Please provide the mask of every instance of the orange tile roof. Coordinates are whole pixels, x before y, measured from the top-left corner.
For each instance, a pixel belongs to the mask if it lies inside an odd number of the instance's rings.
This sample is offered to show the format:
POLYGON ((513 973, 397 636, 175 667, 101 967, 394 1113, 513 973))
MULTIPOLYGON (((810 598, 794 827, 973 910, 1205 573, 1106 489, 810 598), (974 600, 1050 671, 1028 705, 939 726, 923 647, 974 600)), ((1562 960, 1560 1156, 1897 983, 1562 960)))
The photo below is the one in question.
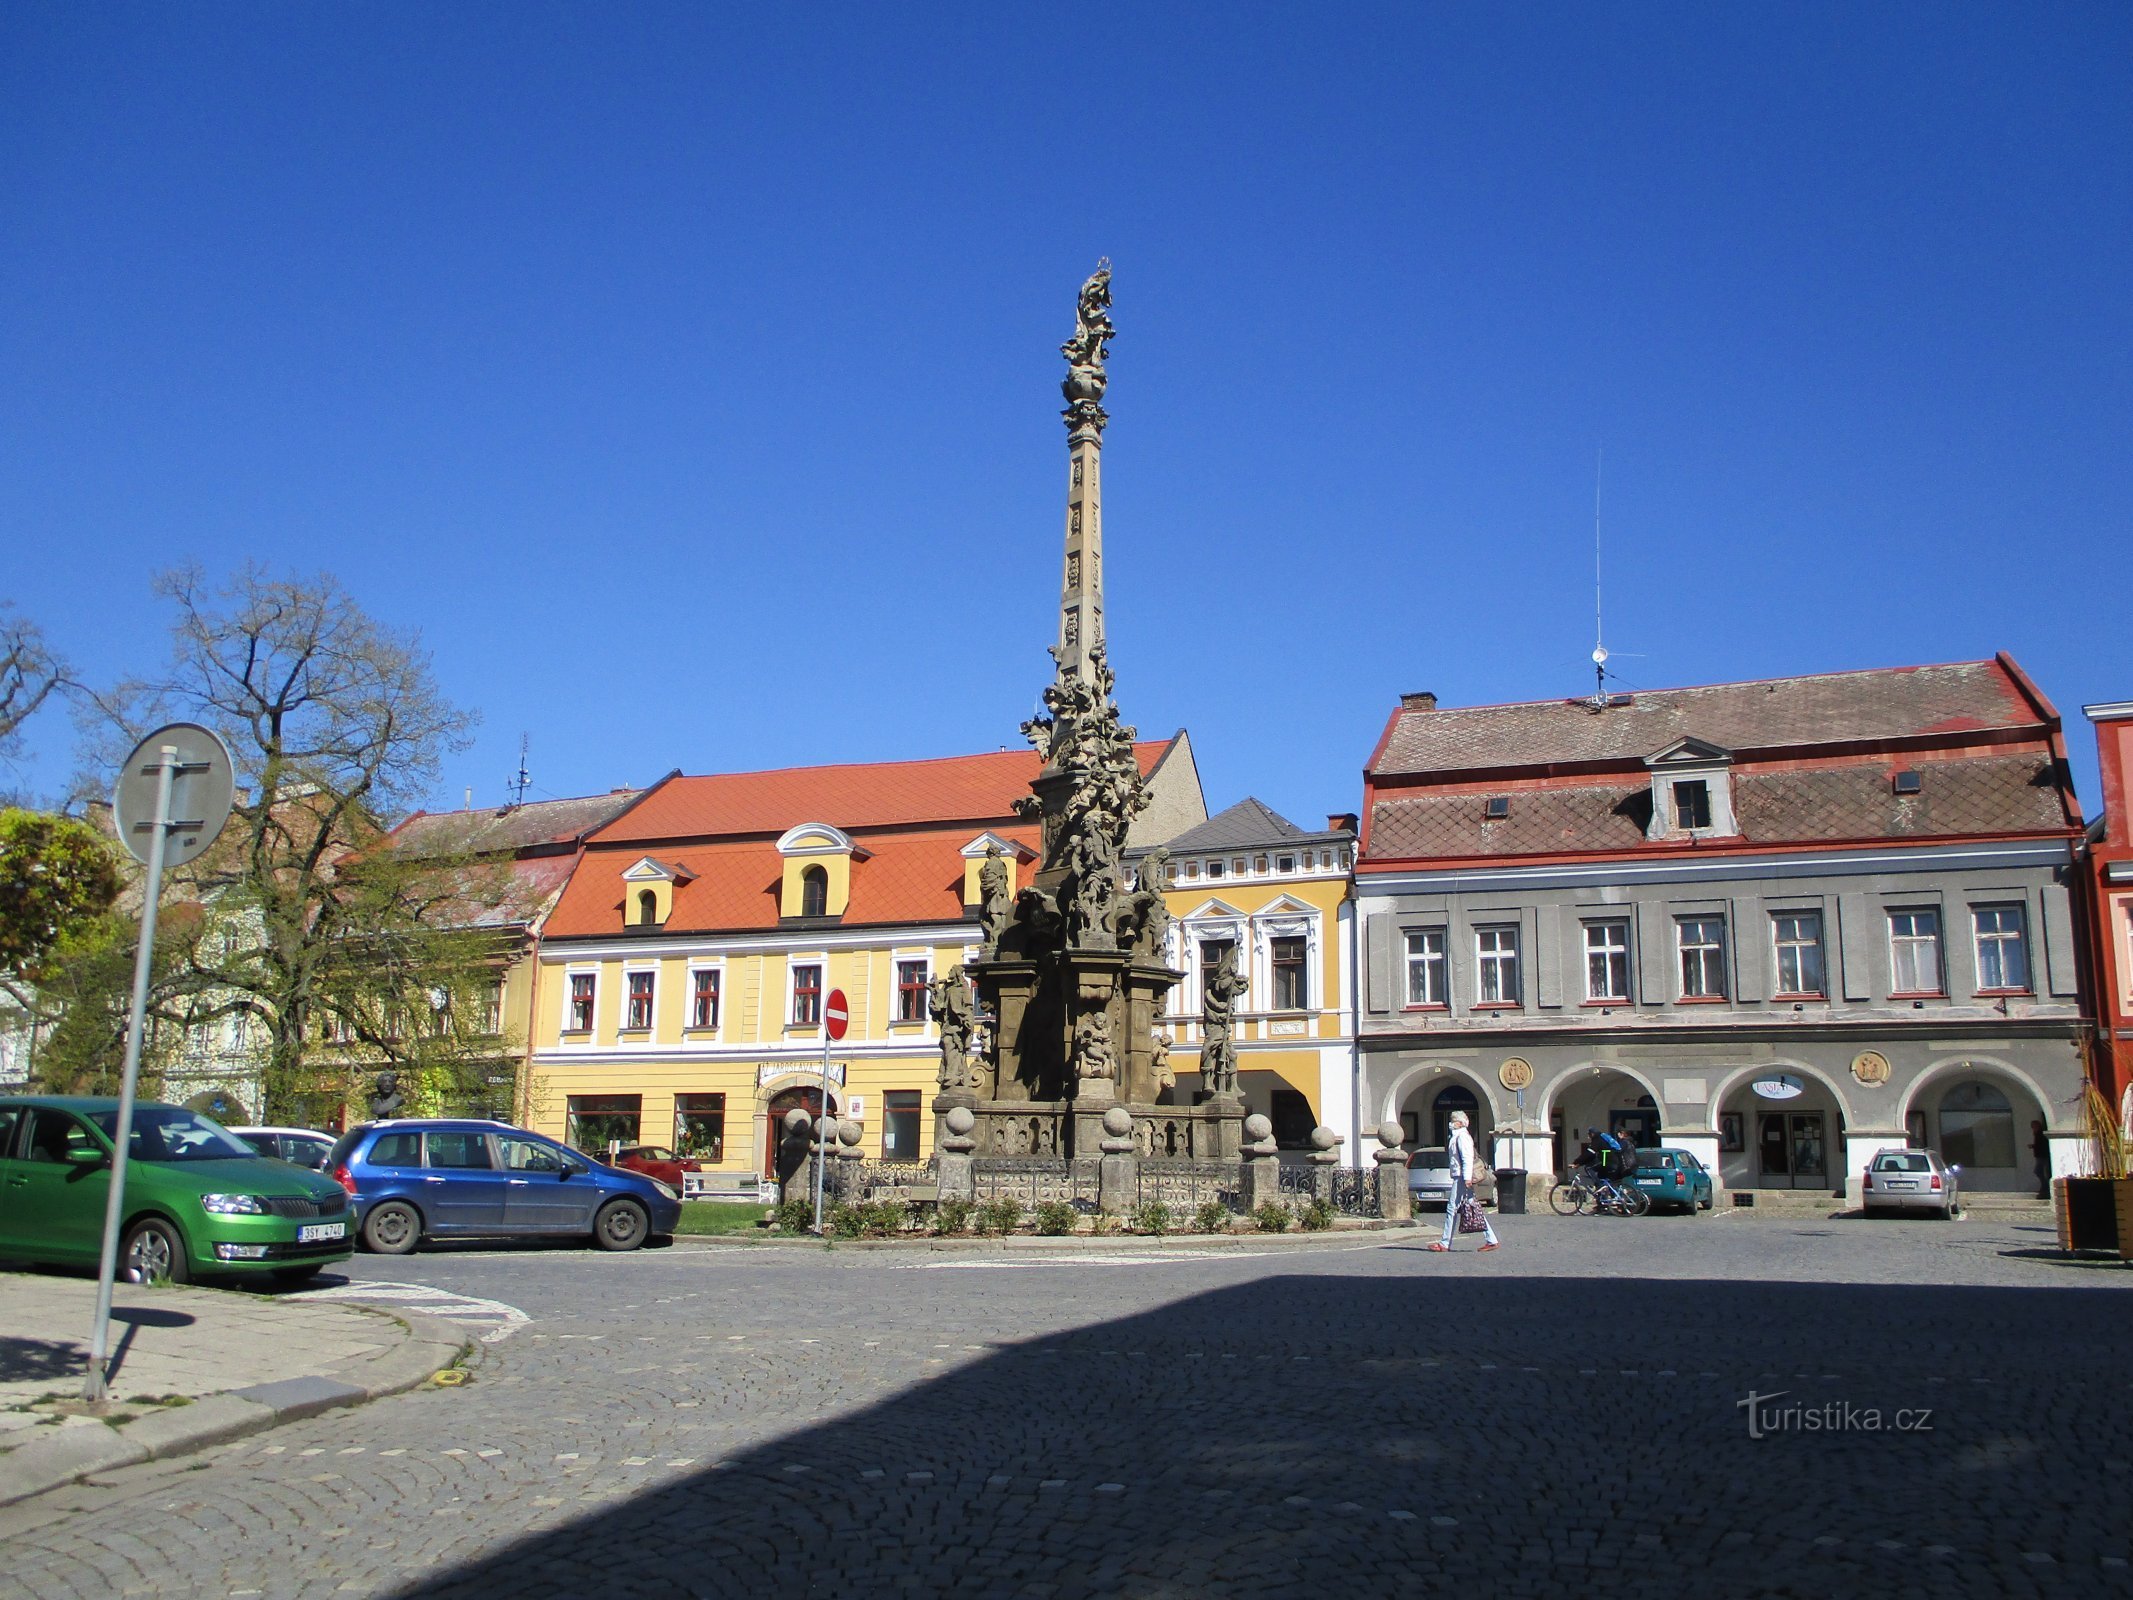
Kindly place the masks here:
MULTIPOLYGON (((1011 751, 914 761, 792 768, 760 772, 676 777, 663 782, 628 812, 591 836, 597 844, 700 839, 737 835, 776 836, 802 822, 826 822, 846 831, 952 821, 985 821, 1011 815, 1012 801, 1027 794, 1042 765, 1032 750, 1011 751)), ((1143 775, 1149 773, 1173 740, 1152 740, 1134 746, 1143 775)))

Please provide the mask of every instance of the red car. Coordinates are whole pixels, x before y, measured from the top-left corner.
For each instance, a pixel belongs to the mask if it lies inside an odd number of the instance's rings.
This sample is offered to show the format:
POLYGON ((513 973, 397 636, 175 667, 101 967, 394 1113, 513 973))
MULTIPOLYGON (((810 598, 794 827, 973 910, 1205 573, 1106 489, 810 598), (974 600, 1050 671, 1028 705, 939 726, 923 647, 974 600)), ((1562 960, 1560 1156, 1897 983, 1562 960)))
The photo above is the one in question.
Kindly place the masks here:
POLYGON ((609 1164, 616 1167, 640 1173, 666 1183, 679 1195, 684 1189, 683 1173, 704 1171, 704 1163, 698 1159, 681 1157, 669 1148, 654 1146, 638 1146, 621 1149, 609 1164))

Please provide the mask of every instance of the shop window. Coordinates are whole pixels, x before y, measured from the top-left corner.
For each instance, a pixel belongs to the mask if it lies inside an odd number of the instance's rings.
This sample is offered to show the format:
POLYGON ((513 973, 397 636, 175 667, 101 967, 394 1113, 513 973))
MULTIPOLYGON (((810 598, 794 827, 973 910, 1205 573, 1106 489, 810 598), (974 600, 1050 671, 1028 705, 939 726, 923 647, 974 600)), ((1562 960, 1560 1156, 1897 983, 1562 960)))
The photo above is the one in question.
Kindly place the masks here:
POLYGON ((928 962, 922 959, 897 961, 898 1022, 921 1023, 927 1020, 929 1005, 928 978, 928 962))
POLYGON ((820 1023, 822 998, 822 966, 815 964, 800 964, 792 968, 792 1023, 797 1026, 812 1026, 820 1023))
POLYGON ((725 1095, 714 1093, 676 1095, 673 1146, 678 1156, 715 1162, 722 1161, 725 1129, 725 1095))
POLYGON ((1270 1098, 1270 1114, 1277 1146, 1292 1149, 1308 1148, 1316 1120, 1308 1098, 1302 1092, 1285 1088, 1273 1089, 1270 1098))
POLYGON ((1274 1009, 1285 1011, 1303 1010, 1309 1005, 1306 961, 1307 941, 1302 937, 1280 937, 1271 940, 1271 955, 1274 1009))
POLYGON ((589 1032, 593 1025, 595 990, 595 975, 589 973, 571 974, 568 1013, 565 1025, 570 1032, 589 1032))
POLYGON ((693 990, 691 1000, 690 1026, 700 1029, 716 1029, 719 1025, 720 991, 721 973, 716 969, 699 969, 693 973, 693 990))
POLYGON ((884 1094, 882 1160, 897 1162, 918 1162, 920 1147, 921 1091, 889 1091, 884 1094))
POLYGON ((2016 1164, 2016 1144, 2012 1107, 2004 1094, 1986 1082, 1966 1082, 1952 1087, 1940 1102, 1941 1155, 1949 1164, 1970 1168, 2013 1168, 2016 1164))
POLYGON ((822 917, 827 915, 828 877, 826 869, 819 865, 809 865, 801 874, 801 916, 806 917, 822 917))
POLYGON ((645 1030, 651 1028, 653 1015, 655 974, 647 971, 627 973, 627 1001, 625 1027, 630 1030, 645 1030))
POLYGON ((2030 988, 2023 911, 2019 905, 1980 906, 1973 911, 1978 969, 1978 985, 1980 992, 2025 993, 2030 988))
POLYGON ((580 1151, 604 1157, 611 1145, 632 1146, 641 1142, 639 1136, 642 1097, 638 1095, 595 1095, 567 1097, 567 1142, 580 1151))

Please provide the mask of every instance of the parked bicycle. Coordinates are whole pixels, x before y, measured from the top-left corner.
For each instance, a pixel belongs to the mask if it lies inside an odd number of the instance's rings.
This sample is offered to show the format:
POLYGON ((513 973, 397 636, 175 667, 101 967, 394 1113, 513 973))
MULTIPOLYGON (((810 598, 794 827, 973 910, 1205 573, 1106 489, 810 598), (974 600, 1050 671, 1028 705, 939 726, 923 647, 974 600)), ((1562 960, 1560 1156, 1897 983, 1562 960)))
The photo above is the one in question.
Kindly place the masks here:
POLYGON ((1622 1216, 1641 1216, 1649 1210, 1651 1198, 1640 1189, 1597 1174, 1589 1166, 1574 1167, 1568 1178, 1559 1181, 1550 1189, 1550 1204, 1557 1214, 1567 1216, 1586 1213, 1622 1216))

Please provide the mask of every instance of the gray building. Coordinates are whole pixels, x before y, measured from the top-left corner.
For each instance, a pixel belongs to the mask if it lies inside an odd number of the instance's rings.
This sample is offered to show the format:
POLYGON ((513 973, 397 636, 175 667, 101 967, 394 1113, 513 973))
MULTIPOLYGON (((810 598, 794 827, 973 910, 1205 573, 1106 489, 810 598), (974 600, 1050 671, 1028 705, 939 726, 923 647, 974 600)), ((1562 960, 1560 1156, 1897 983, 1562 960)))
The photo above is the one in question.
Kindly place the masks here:
POLYGON ((1967 1189, 2036 1192, 2039 1151, 2055 1172, 2079 1170, 2082 1006, 2068 872, 2080 825, 2056 712, 2004 653, 1996 660, 1501 706, 1439 709, 1432 695, 1403 696, 1369 765, 1356 890, 1364 974, 1359 1046, 1364 1121, 1399 1119, 1418 1143, 1441 1143, 1450 1110, 1467 1109, 1502 1165, 1523 1166, 1540 1182, 1574 1153, 1582 1130, 1601 1126, 1698 1154, 1728 1188, 1857 1193, 1863 1168, 1879 1148, 1925 1144, 1961 1166, 1967 1189))

